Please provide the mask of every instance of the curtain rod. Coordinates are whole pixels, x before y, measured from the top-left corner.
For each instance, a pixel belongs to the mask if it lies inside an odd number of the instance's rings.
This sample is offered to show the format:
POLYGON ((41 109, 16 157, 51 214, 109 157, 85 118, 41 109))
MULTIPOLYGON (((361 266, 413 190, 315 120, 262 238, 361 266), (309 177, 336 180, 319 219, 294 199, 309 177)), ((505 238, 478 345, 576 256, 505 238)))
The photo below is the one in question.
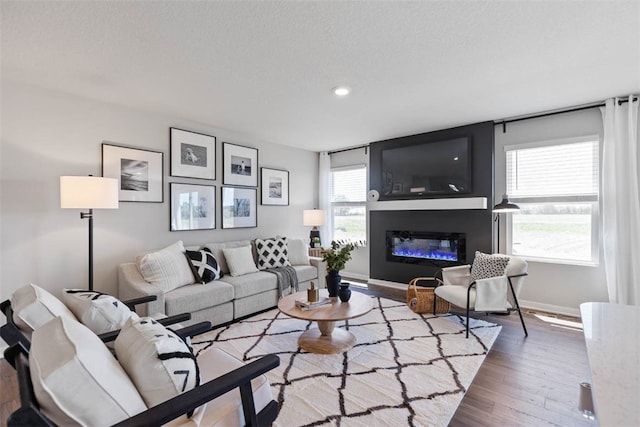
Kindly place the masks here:
POLYGON ((369 144, 364 144, 366 145, 363 145, 347 148, 339 150, 331 151, 328 152, 329 155, 344 152, 359 149, 364 148, 365 150, 365 154, 367 154, 367 149, 368 151, 369 144))
MULTIPOLYGON (((550 116, 571 112, 581 111, 584 110, 606 106, 605 101, 601 101, 597 102, 574 107, 571 107, 564 109, 545 112, 519 117, 511 119, 506 119, 494 121, 494 125, 502 124, 503 129, 503 133, 506 133, 506 124, 521 121, 538 118, 550 116)), ((628 96, 624 99, 618 99, 618 106, 628 102, 628 96)), ((633 102, 638 101, 638 95, 631 95, 633 98, 633 102)))

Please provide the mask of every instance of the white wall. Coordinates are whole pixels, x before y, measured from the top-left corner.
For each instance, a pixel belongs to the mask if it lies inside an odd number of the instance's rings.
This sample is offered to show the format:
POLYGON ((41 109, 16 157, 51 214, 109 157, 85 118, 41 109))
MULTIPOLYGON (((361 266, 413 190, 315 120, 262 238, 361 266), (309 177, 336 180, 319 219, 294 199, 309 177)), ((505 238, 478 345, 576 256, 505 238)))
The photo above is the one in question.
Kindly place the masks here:
MULTIPOLYGON (((584 266, 535 262, 529 261, 529 274, 520 296, 521 304, 527 307, 577 315, 579 311, 579 303, 590 301, 608 301, 602 257, 601 250, 599 266, 584 266)), ((601 113, 597 108, 511 123, 507 125, 506 133, 503 133, 502 124, 495 127, 495 188, 496 200, 492 205, 499 203, 506 190, 506 156, 504 150, 505 146, 523 143, 598 134, 602 142, 603 129, 601 113)), ((501 221, 501 248, 506 248, 506 221, 501 221)))
POLYGON ((79 210, 61 210, 59 202, 59 176, 64 175, 101 175, 101 143, 105 141, 164 152, 164 203, 121 202, 118 210, 95 210, 94 246, 95 267, 94 280, 96 289, 115 294, 117 289, 117 264, 133 260, 143 251, 162 247, 182 239, 186 245, 281 235, 306 238, 309 230, 302 225, 302 210, 317 205, 318 154, 270 143, 186 119, 130 109, 3 81, 2 91, 1 190, 0 206, 1 232, 1 273, 0 300, 4 300, 17 288, 32 281, 59 296, 62 288, 84 288, 87 284, 87 220, 80 220, 79 210), (290 170, 290 206, 258 206, 258 228, 224 230, 220 228, 220 200, 223 141, 258 148, 260 166, 290 170), (213 181, 169 177, 169 126, 217 136, 217 180, 213 181), (169 182, 185 182, 216 185, 217 195, 217 229, 208 231, 169 232, 169 182))

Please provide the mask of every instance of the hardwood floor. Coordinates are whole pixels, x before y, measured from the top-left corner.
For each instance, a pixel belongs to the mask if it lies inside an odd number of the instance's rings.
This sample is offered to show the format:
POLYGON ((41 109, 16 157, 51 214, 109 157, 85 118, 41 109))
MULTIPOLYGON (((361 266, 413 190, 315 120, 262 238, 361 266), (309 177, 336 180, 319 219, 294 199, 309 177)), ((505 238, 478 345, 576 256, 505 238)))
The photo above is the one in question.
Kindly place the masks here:
MULTIPOLYGON (((517 313, 508 316, 492 315, 485 316, 475 313, 484 319, 502 325, 502 330, 462 401, 449 426, 596 426, 595 422, 583 418, 577 410, 580 381, 589 381, 589 369, 582 330, 566 327, 543 320, 532 313, 525 313, 525 320, 529 334, 525 339, 517 313)), ((19 407, 15 372, 4 359, 0 363, 0 387, 1 392, 0 421, 2 426, 6 425, 7 416, 19 407)), ((401 301, 405 301, 405 291, 385 288, 371 287, 363 292, 401 301)), ((558 320, 577 320, 563 317, 558 320)))

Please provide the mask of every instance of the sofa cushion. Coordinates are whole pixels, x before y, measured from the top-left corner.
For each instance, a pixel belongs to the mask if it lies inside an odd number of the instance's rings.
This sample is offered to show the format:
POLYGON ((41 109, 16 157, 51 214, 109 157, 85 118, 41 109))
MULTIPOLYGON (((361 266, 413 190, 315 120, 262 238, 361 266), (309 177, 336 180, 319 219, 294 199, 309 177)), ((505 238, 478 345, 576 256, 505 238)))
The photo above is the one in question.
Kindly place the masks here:
POLYGON ((257 263, 258 269, 263 270, 270 268, 284 267, 291 265, 288 258, 288 252, 287 237, 278 237, 273 239, 255 239, 256 250, 258 258, 257 263))
POLYGON ((13 317, 17 327, 24 332, 29 333, 43 325, 58 316, 66 317, 77 321, 74 315, 60 300, 44 289, 34 284, 29 284, 18 289, 10 296, 11 306, 14 313, 13 317))
MULTIPOLYGON (((316 280, 318 279, 317 275, 318 271, 315 267, 307 265, 294 265, 298 279, 299 284, 300 283, 312 280, 316 280)), ((318 286, 318 283, 315 284, 318 286)))
POLYGON ((287 243, 288 245, 288 257, 290 264, 294 266, 299 265, 310 265, 309 254, 309 249, 305 241, 301 239, 289 239, 287 243))
POLYGON ((258 271, 253 258, 251 246, 242 246, 244 247, 232 248, 224 248, 223 251, 231 276, 239 276, 258 271))
POLYGON ((121 329, 129 318, 138 319, 137 314, 129 309, 126 305, 113 296, 107 295, 100 292, 76 289, 63 289, 62 299, 65 304, 81 322, 96 334, 100 334, 114 330, 121 329))
POLYGON ((262 271, 246 275, 238 276, 226 276, 223 281, 233 286, 234 289, 235 299, 243 298, 252 295, 258 294, 267 291, 277 289, 277 276, 271 273, 262 271))
MULTIPOLYGON (((192 312, 207 308, 213 307, 233 300, 235 295, 233 287, 224 281, 219 280, 211 282, 205 286, 199 284, 189 285, 175 289, 164 294, 165 298, 165 313, 168 315, 174 315, 187 312, 192 312)), ((225 280, 231 276, 226 276, 225 280)))
POLYGON ((145 317, 135 320, 129 320, 119 333, 115 341, 115 349, 118 360, 127 373, 146 403, 150 407, 155 406, 169 399, 192 389, 200 384, 199 368, 196 359, 188 345, 177 335, 150 317, 145 317))
POLYGON ((248 240, 244 240, 240 241, 235 241, 219 243, 208 243, 204 246, 210 249, 217 261, 220 266, 222 272, 226 274, 230 272, 223 253, 223 248, 235 248, 247 246, 251 246, 251 242, 248 240))
POLYGON ((220 279, 224 275, 217 261, 209 248, 206 247, 201 250, 194 251, 190 250, 186 250, 186 255, 192 269, 196 282, 205 283, 220 279))
POLYGON ((505 271, 509 260, 509 256, 498 254, 487 254, 477 251, 476 250, 474 260, 471 269, 471 277, 473 281, 477 280, 501 276, 505 275, 505 271))
POLYGON ((185 250, 182 241, 179 241, 161 250, 140 256, 137 260, 138 269, 145 280, 159 287, 165 292, 169 291, 178 287, 194 283, 194 277, 187 260, 185 257, 185 250))
POLYGON ((76 320, 64 317, 57 317, 34 331, 29 354, 30 370, 36 398, 43 412, 57 425, 74 425, 105 426, 114 424, 146 410, 146 405, 128 376, 101 340, 91 331, 76 320))

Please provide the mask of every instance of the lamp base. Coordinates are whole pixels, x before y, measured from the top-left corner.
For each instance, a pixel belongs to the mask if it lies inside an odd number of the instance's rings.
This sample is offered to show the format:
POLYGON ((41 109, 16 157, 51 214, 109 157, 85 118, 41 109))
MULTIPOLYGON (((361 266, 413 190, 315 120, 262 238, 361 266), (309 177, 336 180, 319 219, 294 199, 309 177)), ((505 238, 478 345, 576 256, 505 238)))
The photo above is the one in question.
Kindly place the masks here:
POLYGON ((320 232, 314 227, 315 228, 310 231, 310 247, 313 248, 317 247, 321 247, 320 236, 320 232), (316 239, 317 237, 317 240, 314 244, 314 239, 316 239))

